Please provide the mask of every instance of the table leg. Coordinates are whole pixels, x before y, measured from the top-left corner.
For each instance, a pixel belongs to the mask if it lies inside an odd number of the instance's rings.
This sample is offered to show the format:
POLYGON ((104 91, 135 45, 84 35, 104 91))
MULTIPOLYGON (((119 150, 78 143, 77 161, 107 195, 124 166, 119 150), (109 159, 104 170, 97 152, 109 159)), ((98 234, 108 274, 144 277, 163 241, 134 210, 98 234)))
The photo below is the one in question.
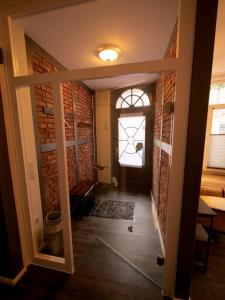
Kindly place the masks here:
POLYGON ((207 271, 208 265, 209 254, 210 250, 210 246, 212 237, 213 229, 213 223, 214 217, 212 217, 214 216, 210 217, 210 226, 209 230, 208 239, 206 251, 206 256, 204 266, 205 271, 207 271))

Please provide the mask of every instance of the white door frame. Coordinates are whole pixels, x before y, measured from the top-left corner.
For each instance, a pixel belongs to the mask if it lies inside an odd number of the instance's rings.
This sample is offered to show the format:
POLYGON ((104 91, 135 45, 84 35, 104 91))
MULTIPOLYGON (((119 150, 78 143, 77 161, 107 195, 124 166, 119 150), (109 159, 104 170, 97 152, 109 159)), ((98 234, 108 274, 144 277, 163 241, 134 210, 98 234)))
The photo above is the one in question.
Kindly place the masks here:
MULTIPOLYGON (((5 64, 0 67, 0 84, 5 88, 2 92, 4 111, 6 117, 7 133, 12 174, 15 193, 17 213, 19 221, 19 228, 21 237, 24 259, 27 264, 34 261, 33 251, 26 241, 33 234, 28 230, 26 230, 26 237, 24 237, 24 230, 26 226, 27 201, 22 201, 27 198, 25 179, 19 180, 18 177, 25 177, 20 168, 21 164, 20 160, 22 156, 20 137, 14 120, 18 120, 16 108, 11 107, 17 102, 15 87, 17 91, 23 87, 30 87, 40 83, 53 83, 55 96, 59 103, 55 113, 59 119, 56 126, 58 139, 62 144, 58 150, 59 162, 62 171, 60 175, 63 181, 66 181, 67 175, 66 171, 64 126, 62 116, 62 99, 60 91, 60 82, 66 81, 102 78, 117 76, 136 73, 151 73, 168 71, 172 70, 177 72, 176 93, 176 97, 174 117, 174 133, 168 196, 167 227, 165 248, 166 254, 163 293, 168 296, 174 297, 175 281, 181 206, 186 144, 190 89, 192 66, 196 5, 197 0, 180 0, 180 4, 178 22, 178 57, 153 61, 78 70, 68 71, 62 71, 40 75, 34 75, 18 76, 14 77, 12 56, 11 52, 9 22, 11 17, 16 16, 21 16, 25 14, 38 12, 59 7, 63 5, 74 4, 81 1, 63 0, 52 0, 48 1, 40 0, 33 3, 27 3, 21 0, 12 0, 9 5, 5 4, 0 15, 1 28, 0 32, 1 36, 0 42, 4 52, 5 64), (16 153, 17 147, 20 151, 16 153)), ((62 198, 62 210, 63 220, 68 217, 64 234, 64 240, 70 249, 66 255, 65 260, 68 263, 67 268, 65 261, 62 269, 68 272, 72 272, 72 249, 70 219, 68 203, 68 187, 65 182, 60 181, 60 194, 62 198)), ((54 262, 52 266, 54 269, 54 262)))

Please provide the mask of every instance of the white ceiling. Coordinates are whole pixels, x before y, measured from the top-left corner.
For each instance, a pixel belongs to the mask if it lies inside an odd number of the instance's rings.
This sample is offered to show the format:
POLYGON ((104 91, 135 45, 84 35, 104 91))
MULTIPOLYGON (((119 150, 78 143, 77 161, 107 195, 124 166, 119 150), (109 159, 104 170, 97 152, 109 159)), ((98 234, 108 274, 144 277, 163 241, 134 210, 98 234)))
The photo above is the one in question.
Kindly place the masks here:
MULTIPOLYGON (((24 28, 26 33, 68 69, 77 69, 101 66, 108 64, 101 61, 96 55, 96 50, 101 46, 105 44, 115 44, 121 48, 121 54, 118 60, 112 64, 118 64, 159 59, 163 57, 176 20, 178 8, 178 0, 95 0, 75 6, 66 7, 18 19, 24 28)), ((213 74, 225 73, 225 0, 219 0, 219 4, 214 52, 213 69, 213 74)), ((116 77, 107 79, 89 80, 85 82, 89 87, 96 90, 103 89, 112 89, 138 83, 153 82, 156 78, 157 74, 135 74, 133 75, 116 77)))
MULTIPOLYGON (((166 49, 176 20, 178 8, 178 0, 99 0, 76 6, 67 7, 35 15, 23 17, 18 20, 24 28, 26 33, 68 69, 79 69, 107 65, 96 56, 96 50, 101 46, 105 44, 114 44, 120 47, 121 53, 119 59, 112 64, 120 64, 133 62, 153 60, 162 58, 166 49)), ((137 74, 129 76, 123 76, 115 78, 95 80, 89 80, 85 83, 93 89, 109 89, 124 86, 131 84, 155 81, 156 74, 137 74)))
POLYGON ((216 35, 214 49, 213 68, 212 73, 215 74, 221 73, 225 73, 225 0, 219 0, 218 12, 216 30, 216 35))
POLYGON ((84 83, 94 90, 104 90, 111 89, 111 90, 119 88, 123 88, 129 86, 148 83, 156 81, 157 75, 158 74, 134 74, 130 75, 126 75, 109 78, 93 80, 88 80, 84 81, 84 83))

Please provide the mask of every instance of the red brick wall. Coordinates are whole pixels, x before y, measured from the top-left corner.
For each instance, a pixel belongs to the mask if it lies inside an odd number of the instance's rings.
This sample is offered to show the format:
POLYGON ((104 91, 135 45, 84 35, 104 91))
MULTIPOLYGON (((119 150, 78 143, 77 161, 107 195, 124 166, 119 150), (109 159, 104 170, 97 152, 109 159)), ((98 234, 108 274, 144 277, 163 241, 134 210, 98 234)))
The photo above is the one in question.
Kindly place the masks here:
POLYGON ((160 139, 161 133, 161 125, 162 107, 163 87, 163 81, 161 80, 161 76, 160 78, 157 82, 156 87, 156 96, 154 106, 155 110, 154 115, 154 137, 158 139, 160 139))
POLYGON ((56 151, 47 151, 49 152, 45 152, 41 153, 42 167, 42 177, 44 190, 44 194, 46 210, 49 211, 54 209, 58 209, 60 208, 59 197, 59 190, 58 177, 57 158, 56 151))
POLYGON ((75 185, 77 184, 77 171, 76 158, 75 147, 73 146, 69 147, 67 147, 67 153, 68 169, 68 173, 69 187, 70 189, 75 185))
MULTIPOLYGON (((52 90, 50 86, 48 85, 39 85, 35 86, 35 91, 36 109, 37 113, 36 116, 38 125, 40 142, 43 144, 48 143, 55 143, 55 127, 54 116, 52 115, 46 115, 44 112, 44 108, 53 108, 53 99, 52 90)), ((37 71, 35 71, 37 67, 38 66, 34 65, 33 66, 35 73, 37 73, 37 71)))
MULTIPOLYGON (((67 147, 68 177, 70 190, 77 182, 77 177, 80 180, 94 180, 93 163, 94 156, 93 137, 93 124, 92 101, 92 92, 82 84, 77 83, 73 85, 71 82, 65 82, 63 86, 64 116, 66 121, 65 128, 66 141, 72 141, 76 139, 83 142, 78 148, 79 164, 76 160, 75 146, 67 147), (77 118, 77 137, 75 137, 74 122, 74 110, 77 118), (73 108, 73 95, 74 95, 76 104, 73 108)), ((55 130, 55 122, 53 112, 48 110, 54 108, 53 94, 51 85, 35 85, 36 117, 40 144, 56 143, 55 130)), ((43 189, 43 193, 46 211, 60 208, 57 157, 56 150, 45 152, 41 152, 41 162, 43 189)), ((39 54, 37 48, 31 50, 31 58, 33 74, 38 74, 48 72, 53 72, 57 71, 57 67, 51 63, 49 59, 43 55, 43 51, 39 54)))
MULTIPOLYGON (((163 73, 164 87, 164 99, 163 103, 165 104, 165 103, 173 101, 175 94, 175 85, 176 73, 174 72, 168 72, 164 74, 163 73)), ((172 125, 172 121, 173 115, 172 115, 169 113, 163 112, 162 127, 162 138, 163 142, 170 144, 171 144, 171 139, 172 131, 171 127, 172 125)))
POLYGON ((80 159, 79 166, 79 175, 80 181, 94 181, 94 171, 92 162, 91 164, 89 163, 93 161, 94 157, 94 150, 93 143, 86 143, 88 144, 79 145, 79 161, 80 159))
MULTIPOLYGON (((174 101, 175 92, 176 76, 176 72, 168 72, 160 74, 160 75, 156 83, 156 100, 154 106, 154 140, 158 140, 158 144, 157 142, 154 143, 153 154, 153 169, 152 192, 153 198, 157 211, 160 228, 164 242, 165 242, 166 225, 167 217, 168 191, 169 178, 170 168, 170 154, 160 148, 159 145, 160 141, 161 141, 167 144, 172 144, 172 137, 173 133, 172 129, 173 121, 173 113, 168 113, 164 112, 164 107, 165 103, 174 101)), ((166 57, 176 57, 176 34, 170 44, 166 57)))
MULTIPOLYGON (((53 113, 48 113, 43 109, 54 109, 54 103, 52 89, 51 85, 39 85, 35 87, 35 95, 37 115, 37 121, 40 143, 43 144, 56 143, 55 130, 55 122, 53 113)), ((59 195, 58 169, 56 152, 55 150, 41 153, 42 171, 42 180, 44 189, 44 197, 46 209, 47 211, 60 208, 59 195)), ((74 116, 67 113, 73 113, 72 92, 72 83, 68 82, 69 83, 63 83, 63 91, 64 109, 65 119, 71 128, 65 125, 66 140, 74 139, 74 116)), ((32 65, 33 73, 36 74, 58 71, 54 65, 47 61, 47 59, 37 53, 36 51, 32 50, 32 65)), ((70 189, 75 184, 76 180, 76 174, 72 168, 73 164, 68 163, 68 172, 70 189)), ((70 155, 72 150, 70 150, 70 155)))
POLYGON ((92 96, 82 85, 76 84, 75 88, 76 100, 76 110, 78 133, 78 138, 81 139, 88 139, 93 138, 93 113, 92 100, 92 96))
POLYGON ((159 182, 160 187, 159 191, 158 204, 158 216, 160 227, 163 237, 163 238, 165 242, 166 224, 167 217, 168 191, 169 176, 170 168, 169 161, 170 157, 166 152, 162 150, 161 153, 161 164, 159 182))
POLYGON ((152 176, 153 180, 152 185, 152 193, 154 200, 155 205, 158 211, 158 209, 159 185, 159 174, 160 168, 159 170, 160 158, 160 149, 158 146, 154 145, 153 146, 153 172, 152 176))
POLYGON ((63 83, 63 92, 64 110, 64 114, 65 120, 67 124, 65 124, 65 130, 66 140, 73 140, 75 139, 74 122, 73 103, 73 89, 71 81, 66 83, 63 83))
POLYGON ((94 181, 94 173, 93 164, 94 158, 93 135, 93 128, 94 130, 93 121, 93 116, 92 95, 83 85, 75 84, 76 105, 77 129, 78 140, 86 142, 79 145, 79 179, 82 181, 94 181))

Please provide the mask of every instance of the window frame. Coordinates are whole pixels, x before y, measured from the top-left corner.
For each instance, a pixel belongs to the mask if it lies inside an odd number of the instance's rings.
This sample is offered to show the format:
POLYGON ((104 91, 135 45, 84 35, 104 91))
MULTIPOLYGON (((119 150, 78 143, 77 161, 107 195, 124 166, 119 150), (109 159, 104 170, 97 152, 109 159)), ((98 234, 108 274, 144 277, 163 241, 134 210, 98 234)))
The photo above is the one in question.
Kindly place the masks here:
MULTIPOLYGON (((146 148, 146 123, 147 119, 145 114, 144 114, 142 110, 140 113, 135 112, 125 113, 120 113, 119 117, 117 120, 120 118, 127 117, 127 118, 132 117, 144 117, 145 123, 145 133, 144 148, 146 148)), ((141 166, 137 165, 121 164, 119 160, 122 155, 120 156, 118 156, 118 162, 119 166, 123 168, 123 167, 128 168, 136 168, 141 169, 145 167, 146 167, 146 153, 145 151, 144 164, 140 165, 141 166)), ((118 128, 118 150, 119 148, 119 125, 118 128)), ((142 108, 145 107, 144 105, 142 108)), ((148 108, 150 106, 149 104, 148 108)), ((118 123, 116 124, 118 125, 118 123)))
POLYGON ((150 96, 144 89, 137 87, 131 87, 126 89, 120 94, 120 95, 117 99, 115 105, 115 109, 117 110, 132 109, 141 108, 150 107, 151 105, 151 100, 150 96), (125 100, 130 97, 131 97, 131 102, 133 96, 138 96, 138 100, 133 104, 129 104, 129 102, 125 100), (146 105, 145 106, 143 99, 141 98, 145 95, 146 95, 149 103, 146 105), (140 96, 137 95, 132 91, 136 89, 139 90, 142 92, 142 95, 140 96), (123 97, 123 94, 128 91, 131 91, 130 95, 123 97), (134 105, 140 101, 144 104, 140 106, 136 106, 134 105), (120 102, 120 107, 117 107, 117 102, 118 104, 120 97, 122 100, 121 104, 120 102), (126 102, 128 106, 129 107, 122 107, 124 101, 125 102, 126 102))
POLYGON ((218 175, 225 175, 225 168, 220 168, 222 169, 209 167, 208 168, 209 149, 210 137, 212 125, 213 110, 216 109, 225 109, 225 104, 211 104, 213 105, 209 105, 208 110, 207 123, 205 141, 205 145, 203 163, 203 173, 207 174, 218 175))

